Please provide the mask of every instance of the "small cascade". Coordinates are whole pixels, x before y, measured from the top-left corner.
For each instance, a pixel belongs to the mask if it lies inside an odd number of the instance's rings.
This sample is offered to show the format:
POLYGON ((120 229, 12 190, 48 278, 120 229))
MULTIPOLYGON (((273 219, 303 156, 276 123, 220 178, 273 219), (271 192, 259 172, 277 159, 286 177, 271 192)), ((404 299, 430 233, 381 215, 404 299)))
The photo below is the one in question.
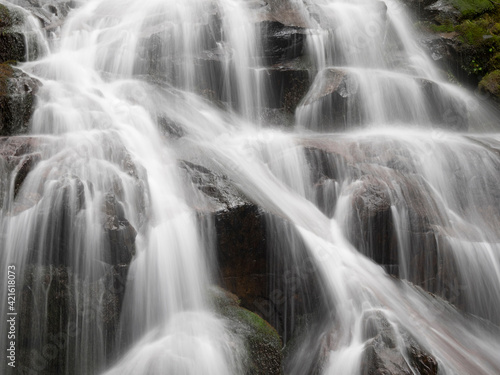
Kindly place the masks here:
POLYGON ((310 90, 297 110, 297 125, 317 131, 339 131, 348 130, 361 126, 365 127, 394 125, 399 126, 426 127, 430 125, 458 130, 466 130, 476 122, 469 123, 469 113, 477 106, 475 100, 455 87, 444 83, 424 52, 417 46, 415 38, 405 25, 409 23, 402 4, 396 1, 360 1, 352 2, 340 1, 320 2, 306 5, 310 13, 312 30, 307 42, 309 52, 314 58, 316 75, 310 90))

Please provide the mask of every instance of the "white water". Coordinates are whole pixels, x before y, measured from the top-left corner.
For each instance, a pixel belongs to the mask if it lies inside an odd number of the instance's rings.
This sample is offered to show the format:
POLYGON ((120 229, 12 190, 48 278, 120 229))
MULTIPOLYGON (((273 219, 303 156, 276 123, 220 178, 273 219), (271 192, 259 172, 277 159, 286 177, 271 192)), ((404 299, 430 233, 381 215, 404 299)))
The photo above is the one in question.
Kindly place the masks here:
MULTIPOLYGON (((328 341, 323 369, 324 374, 356 374, 360 371, 363 351, 369 340, 365 327, 372 313, 381 313, 396 331, 408 330, 437 360, 442 374, 497 374, 500 370, 498 330, 468 320, 451 307, 444 309, 434 298, 409 285, 395 281, 348 242, 351 192, 362 177, 343 165, 336 165, 342 178, 329 183, 337 188, 328 196, 337 200, 333 214, 326 216, 316 204, 315 192, 303 140, 315 141, 315 135, 301 129, 315 123, 315 110, 305 105, 297 110, 297 131, 264 130, 254 122, 265 101, 266 88, 259 59, 259 27, 254 22, 256 15, 244 1, 136 1, 95 0, 87 2, 69 16, 50 54, 22 68, 44 82, 31 131, 42 138, 38 147, 42 160, 28 176, 16 198, 12 184, 3 204, 0 219, 2 264, 16 264, 21 271, 29 264, 70 264, 75 275, 92 282, 110 270, 104 261, 109 251, 104 232, 106 202, 114 199, 138 234, 136 240, 137 252, 128 273, 121 321, 115 338, 119 343, 117 362, 110 361, 100 319, 79 319, 77 347, 62 350, 72 360, 64 373, 151 374, 240 374, 245 353, 242 344, 226 328, 226 323, 212 312, 206 298, 212 266, 198 228, 196 213, 188 206, 177 164, 179 156, 192 153, 218 167, 248 198, 273 215, 287 220, 306 246, 306 256, 314 260, 332 311, 320 337, 307 337, 287 366, 287 373, 302 374, 308 371, 302 364, 315 353, 307 343, 328 341), (238 115, 210 104, 205 88, 219 79, 221 97, 238 115), (182 128, 185 135, 176 141, 161 131, 163 117, 182 128), (223 72, 214 72, 199 59, 207 51, 219 54, 223 72), (210 19, 221 14, 222 40, 210 19), (63 259, 56 259, 60 249, 72 249, 63 259), (60 214, 69 218, 62 224, 60 214)), ((371 130, 330 137, 350 144, 345 158, 362 156, 374 176, 396 186, 383 155, 388 149, 402 150, 405 166, 426 181, 424 189, 437 212, 427 212, 430 217, 439 216, 439 227, 459 268, 458 282, 465 285, 463 308, 497 325, 500 311, 500 269, 497 228, 487 223, 500 215, 479 210, 495 203, 500 139, 497 135, 468 136, 438 131, 374 129, 377 125, 401 121, 400 108, 409 108, 403 127, 425 125, 430 120, 412 76, 439 81, 439 75, 417 47, 398 2, 387 2, 390 29, 375 2, 311 1, 297 5, 311 27, 307 41, 315 72, 334 66, 357 72, 361 85, 362 108, 371 130), (322 15, 319 23, 312 13, 322 15)), ((400 185, 389 191, 399 237, 399 276, 413 281, 409 265, 411 239, 404 236, 411 226, 400 185)), ((46 340, 45 306, 33 324, 34 340, 46 340)), ((290 240, 287 257, 300 260, 301 246, 290 240)), ((470 98, 457 89, 443 86, 452 97, 470 98)), ((105 308, 82 302, 83 311, 105 308)), ((406 356, 401 332, 397 347, 406 356)), ((44 297, 44 286, 33 292, 44 297)))

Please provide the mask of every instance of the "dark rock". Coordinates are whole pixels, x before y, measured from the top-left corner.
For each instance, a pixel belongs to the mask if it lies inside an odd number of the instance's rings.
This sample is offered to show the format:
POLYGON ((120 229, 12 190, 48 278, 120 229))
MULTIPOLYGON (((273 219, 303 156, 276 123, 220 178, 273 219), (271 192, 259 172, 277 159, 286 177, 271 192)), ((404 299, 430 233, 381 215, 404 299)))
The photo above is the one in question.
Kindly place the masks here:
POLYGON ((244 307, 254 310, 260 299, 267 299, 269 291, 269 284, 270 276, 267 269, 267 262, 268 256, 266 244, 265 229, 263 215, 256 206, 245 204, 224 212, 217 213, 215 217, 215 227, 217 235, 217 246, 218 262, 223 284, 226 288, 240 297, 244 307))
POLYGON ((99 371, 111 357, 115 348, 115 334, 118 327, 127 269, 113 268, 101 279, 91 283, 79 277, 68 268, 60 266, 28 266, 24 273, 18 296, 19 326, 17 345, 18 351, 18 369, 35 372, 41 375, 48 375, 63 373, 83 374, 99 371), (89 341, 90 347, 83 356, 77 350, 82 340, 89 341))
POLYGON ((386 183, 371 176, 364 176, 361 180, 353 184, 352 199, 352 205, 351 232, 349 238, 355 247, 360 251, 371 258, 376 262, 386 267, 389 272, 393 273, 399 264, 396 232, 394 225, 391 209, 391 198, 386 183))
POLYGON ((113 194, 109 193, 106 195, 104 212, 105 214, 104 225, 104 229, 109 241, 109 251, 105 255, 104 261, 112 265, 130 264, 136 252, 135 245, 135 238, 137 234, 135 229, 126 218, 122 204, 116 200, 116 198, 113 194))
POLYGON ((429 375, 438 375, 438 364, 435 358, 429 353, 402 327, 394 327, 386 318, 381 311, 365 312, 364 323, 364 333, 367 340, 362 362, 361 374, 366 375, 379 375, 383 374, 390 375, 410 375, 415 373, 429 375), (400 347, 400 341, 404 341, 404 347, 400 347), (410 363, 406 360, 405 356, 408 356, 410 363), (398 335, 403 339, 399 340, 398 335))
POLYGON ((445 22, 457 22, 461 16, 461 12, 452 5, 450 1, 444 0, 403 0, 403 2, 419 20, 427 21, 441 24, 445 22))
POLYGON ((303 28, 292 26, 288 26, 276 21, 265 21, 260 25, 261 29, 263 54, 262 59, 264 65, 273 65, 294 59, 302 56, 304 52, 305 32, 303 28))
POLYGON ((270 108, 278 108, 283 109, 285 113, 293 114, 298 105, 307 93, 311 83, 309 69, 299 60, 295 60, 275 65, 267 70, 269 77, 267 80, 268 86, 272 91, 268 94, 268 101, 265 105, 270 108))
POLYGON ((214 243, 215 259, 219 266, 219 281, 221 286, 239 296, 242 306, 260 315, 277 329, 285 342, 293 335, 295 320, 318 309, 322 288, 314 262, 307 257, 307 253, 300 237, 293 226, 282 218, 262 212, 259 207, 246 199, 232 184, 230 180, 202 166, 183 161, 181 165, 191 186, 202 194, 193 204, 199 215, 214 226, 208 232, 215 230, 216 236, 214 243), (287 255, 293 245, 296 256, 292 261, 287 255))
POLYGON ((0 3, 0 63, 3 63, 7 61, 25 61, 26 49, 26 44, 25 37, 18 27, 24 24, 24 18, 21 12, 14 8, 0 3))
POLYGON ((238 297, 230 293, 218 288, 211 289, 211 298, 218 313, 228 321, 229 331, 242 339, 248 354, 244 362, 244 374, 249 375, 280 375, 283 373, 282 368, 282 344, 279 336, 275 329, 259 316, 246 309, 239 306, 238 297))
POLYGON ((19 134, 27 132, 35 106, 36 95, 41 83, 18 69, 2 63, 0 66, 0 136, 19 134))

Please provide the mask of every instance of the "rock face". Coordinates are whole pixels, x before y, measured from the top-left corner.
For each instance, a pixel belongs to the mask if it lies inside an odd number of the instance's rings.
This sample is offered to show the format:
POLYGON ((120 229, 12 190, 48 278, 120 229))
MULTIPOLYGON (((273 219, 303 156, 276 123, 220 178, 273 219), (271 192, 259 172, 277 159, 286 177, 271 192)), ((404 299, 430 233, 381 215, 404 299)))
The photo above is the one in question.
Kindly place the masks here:
MULTIPOLYGON (((336 207, 343 210, 340 217, 346 218, 343 225, 347 237, 357 249, 383 266, 391 274, 404 277, 432 292, 443 293, 442 279, 446 284, 453 276, 455 267, 451 256, 446 256, 448 250, 439 228, 446 227, 445 220, 438 214, 441 210, 432 191, 424 180, 417 175, 411 155, 397 143, 389 144, 382 140, 372 140, 367 143, 322 137, 322 139, 307 139, 300 142, 306 147, 306 152, 317 186, 322 186, 325 180, 335 181, 338 186, 343 187, 342 191, 347 200, 343 207, 336 207), (400 269, 401 264, 405 265, 405 269, 400 269)), ((324 211, 333 214, 330 208, 320 206, 324 211)), ((318 204, 326 204, 320 198, 318 204)), ((336 200, 336 195, 332 195, 331 199, 336 200)))
MULTIPOLYGON (((105 218, 102 231, 105 235, 104 247, 109 246, 98 273, 91 275, 87 273, 81 274, 72 248, 75 244, 70 235, 74 232, 75 218, 79 212, 88 206, 84 183, 76 176, 62 176, 57 180, 50 181, 58 193, 51 206, 51 211, 47 218, 48 228, 40 235, 38 227, 34 233, 39 239, 35 239, 26 260, 24 272, 19 281, 20 291, 18 307, 20 312, 19 345, 19 357, 25 371, 34 371, 43 375, 67 372, 67 363, 85 373, 92 373, 110 359, 115 347, 115 335, 118 325, 129 265, 135 253, 135 240, 136 232, 124 216, 123 210, 115 195, 108 195, 102 213, 105 218), (72 348, 89 334, 98 337, 95 348, 89 352, 90 363, 87 359, 71 357, 72 348), (48 250, 46 245, 50 239, 52 246, 48 250)), ((42 201, 42 196, 30 196, 21 188, 41 160, 44 147, 50 147, 51 138, 37 137, 0 137, 0 172, 2 176, 0 187, 1 203, 6 193, 15 198, 12 205, 5 208, 14 216, 42 201)))
POLYGON ((275 329, 257 315, 246 309, 239 306, 238 297, 230 293, 218 288, 214 288, 211 292, 211 298, 214 303, 216 311, 223 317, 228 320, 229 330, 243 341, 248 354, 243 366, 245 375, 279 375, 283 373, 282 368, 282 344, 279 336, 275 329))

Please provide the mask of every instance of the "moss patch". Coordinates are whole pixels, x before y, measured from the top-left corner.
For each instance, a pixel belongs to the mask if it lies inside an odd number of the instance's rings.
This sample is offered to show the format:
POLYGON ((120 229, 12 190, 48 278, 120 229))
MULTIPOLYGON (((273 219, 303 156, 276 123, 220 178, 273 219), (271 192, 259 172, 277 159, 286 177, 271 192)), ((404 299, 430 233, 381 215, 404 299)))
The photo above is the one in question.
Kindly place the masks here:
POLYGON ((481 80, 479 84, 479 88, 482 92, 490 94, 497 98, 500 98, 500 70, 496 70, 490 73, 489 73, 481 80))
POLYGON ((458 10, 460 11, 463 16, 468 17, 484 13, 491 10, 495 7, 492 2, 488 0, 451 0, 451 4, 458 10))
POLYGON ((245 366, 245 375, 278 375, 282 374, 282 342, 277 332, 272 326, 259 316, 252 312, 239 306, 239 301, 236 296, 219 288, 212 288, 210 291, 210 299, 214 306, 217 313, 229 323, 229 329, 244 342, 248 357, 245 366))

